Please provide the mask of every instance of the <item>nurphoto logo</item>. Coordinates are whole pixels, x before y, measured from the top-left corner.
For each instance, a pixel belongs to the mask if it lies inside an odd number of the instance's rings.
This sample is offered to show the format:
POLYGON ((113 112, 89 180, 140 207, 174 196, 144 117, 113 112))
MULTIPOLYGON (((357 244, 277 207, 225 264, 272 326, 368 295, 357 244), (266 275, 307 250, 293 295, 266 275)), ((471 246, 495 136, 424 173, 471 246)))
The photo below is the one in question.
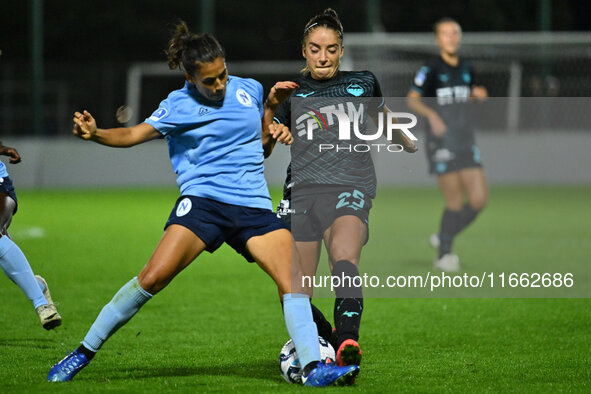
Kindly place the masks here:
POLYGON ((307 140, 313 140, 315 132, 327 132, 331 126, 338 124, 338 140, 345 144, 322 143, 318 145, 320 152, 330 150, 352 152, 369 152, 372 148, 378 151, 383 148, 389 152, 399 152, 403 150, 402 146, 398 144, 361 143, 351 144, 351 140, 374 141, 385 135, 388 140, 392 140, 393 132, 398 130, 413 142, 418 140, 410 130, 418 123, 415 115, 407 112, 391 112, 385 113, 381 110, 377 115, 377 130, 373 131, 367 130, 366 111, 363 103, 356 104, 351 102, 334 105, 327 105, 315 110, 311 108, 296 119, 296 131, 299 137, 305 136, 307 140))

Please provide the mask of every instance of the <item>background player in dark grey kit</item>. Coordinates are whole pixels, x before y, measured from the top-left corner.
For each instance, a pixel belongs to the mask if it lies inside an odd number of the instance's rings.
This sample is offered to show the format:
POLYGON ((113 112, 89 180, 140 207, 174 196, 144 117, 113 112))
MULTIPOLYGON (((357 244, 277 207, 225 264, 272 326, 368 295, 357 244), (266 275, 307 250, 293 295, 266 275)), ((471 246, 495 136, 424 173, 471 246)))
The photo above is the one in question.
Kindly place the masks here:
MULTIPOLYGON (((364 105, 366 109, 360 128, 366 123, 368 112, 374 116, 387 111, 378 82, 374 74, 368 71, 346 72, 338 70, 343 52, 343 28, 335 11, 328 9, 321 14, 315 16, 305 26, 302 43, 302 54, 307 63, 302 76, 295 81, 298 85, 291 97, 278 107, 275 114, 276 122, 291 126, 294 142, 291 148, 292 157, 284 189, 284 197, 278 209, 278 214, 291 223, 292 232, 296 242, 295 265, 301 267, 305 275, 314 275, 317 267, 323 240, 328 254, 332 276, 354 278, 359 276, 358 266, 362 248, 368 238, 368 223, 369 211, 376 192, 375 168, 369 152, 349 152, 332 149, 319 152, 319 144, 336 145, 342 143, 338 138, 338 124, 326 125, 326 130, 317 130, 312 141, 297 132, 299 119, 310 111, 310 107, 317 108, 339 102, 364 105)), ((335 288, 334 318, 336 338, 332 335, 332 327, 317 308, 313 307, 314 319, 318 326, 320 335, 331 341, 337 352, 337 364, 342 365, 360 364, 361 350, 357 342, 363 306, 362 288, 341 286, 335 288)), ((400 133, 392 137, 411 153, 417 150, 412 141, 400 133)), ((351 138, 350 145, 363 141, 351 138)))
POLYGON ((435 268, 447 271, 459 271, 459 257, 451 252, 454 237, 473 221, 486 204, 488 195, 486 182, 466 103, 471 99, 485 99, 488 95, 484 87, 475 85, 473 72, 470 62, 458 58, 458 51, 461 39, 461 28, 457 22, 450 18, 443 18, 434 25, 437 44, 440 48, 440 56, 427 62, 417 73, 408 96, 409 107, 417 113, 426 117, 429 121, 430 131, 427 135, 427 155, 430 173, 437 175, 439 187, 445 200, 445 205, 439 233, 431 236, 430 243, 440 251, 434 263, 435 268), (436 97, 436 101, 425 103, 420 97, 436 97))

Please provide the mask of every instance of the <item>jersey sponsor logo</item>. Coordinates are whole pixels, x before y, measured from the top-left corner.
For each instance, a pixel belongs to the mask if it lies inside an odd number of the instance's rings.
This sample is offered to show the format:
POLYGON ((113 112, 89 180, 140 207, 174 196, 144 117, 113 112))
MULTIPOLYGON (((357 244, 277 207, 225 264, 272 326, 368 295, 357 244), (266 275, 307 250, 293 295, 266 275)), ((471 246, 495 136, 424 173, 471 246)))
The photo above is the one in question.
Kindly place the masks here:
MULTIPOLYGON (((301 119, 308 116, 313 119, 316 123, 315 122, 314 128, 316 128, 316 124, 320 130, 328 130, 328 126, 326 121, 324 117, 317 111, 311 108, 307 108, 309 111, 300 117, 296 122, 298 122, 298 126, 296 128, 300 129, 297 136, 302 136, 308 134, 309 130, 306 130, 302 127, 298 127, 301 119)), ((308 139, 312 139, 309 136, 308 139)))
POLYGON ((428 67, 421 67, 421 68, 417 73, 415 77, 414 82, 416 86, 420 87, 425 83, 429 69, 428 67))
POLYGON ((238 89, 236 92, 236 97, 239 102, 243 105, 247 107, 253 106, 252 105, 252 101, 251 97, 246 91, 242 89, 238 89))
POLYGON ((302 97, 304 98, 314 94, 316 92, 314 91, 307 93, 299 93, 295 95, 298 97, 302 97))
POLYGON ((154 112, 152 116, 151 116, 148 118, 154 121, 158 121, 165 117, 168 113, 166 109, 164 108, 160 108, 155 112, 154 112))
POLYGON ((176 214, 177 217, 181 217, 185 215, 190 211, 192 207, 192 203, 190 199, 189 198, 185 198, 181 201, 180 201, 177 207, 176 214))
POLYGON ((364 91, 363 87, 358 84, 354 83, 351 83, 346 89, 347 92, 354 96, 358 97, 362 95, 365 91, 364 91))
POLYGON ((468 101, 470 94, 470 88, 467 86, 455 86, 451 87, 438 88, 436 91, 437 99, 437 104, 442 105, 451 104, 455 102, 459 103, 468 101))
POLYGON ((211 111, 207 108, 205 107, 200 107, 199 111, 198 112, 199 115, 202 116, 207 114, 211 111))

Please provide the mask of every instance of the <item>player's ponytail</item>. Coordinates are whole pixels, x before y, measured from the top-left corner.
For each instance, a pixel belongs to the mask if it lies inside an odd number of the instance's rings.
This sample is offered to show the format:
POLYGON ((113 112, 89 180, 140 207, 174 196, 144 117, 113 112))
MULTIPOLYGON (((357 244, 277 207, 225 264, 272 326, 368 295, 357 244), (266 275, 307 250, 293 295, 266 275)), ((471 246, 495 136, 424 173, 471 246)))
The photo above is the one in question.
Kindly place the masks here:
POLYGON ((219 57, 225 58, 225 54, 224 50, 218 41, 211 35, 206 33, 202 34, 195 34, 190 31, 187 25, 184 21, 180 21, 176 26, 172 38, 170 39, 168 48, 165 52, 167 56, 168 65, 170 69, 181 69, 193 76, 200 63, 207 63, 212 62, 219 57))

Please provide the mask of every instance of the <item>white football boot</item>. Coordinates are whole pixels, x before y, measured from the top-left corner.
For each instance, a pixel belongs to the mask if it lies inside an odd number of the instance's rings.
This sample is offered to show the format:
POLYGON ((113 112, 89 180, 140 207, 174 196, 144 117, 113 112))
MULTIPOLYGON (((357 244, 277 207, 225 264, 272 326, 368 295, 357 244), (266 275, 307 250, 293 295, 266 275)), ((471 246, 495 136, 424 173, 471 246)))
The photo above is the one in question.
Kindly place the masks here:
POLYGON ((446 272, 456 272, 460 270, 459 257, 455 254, 449 253, 444 255, 440 258, 434 261, 434 268, 446 272))

